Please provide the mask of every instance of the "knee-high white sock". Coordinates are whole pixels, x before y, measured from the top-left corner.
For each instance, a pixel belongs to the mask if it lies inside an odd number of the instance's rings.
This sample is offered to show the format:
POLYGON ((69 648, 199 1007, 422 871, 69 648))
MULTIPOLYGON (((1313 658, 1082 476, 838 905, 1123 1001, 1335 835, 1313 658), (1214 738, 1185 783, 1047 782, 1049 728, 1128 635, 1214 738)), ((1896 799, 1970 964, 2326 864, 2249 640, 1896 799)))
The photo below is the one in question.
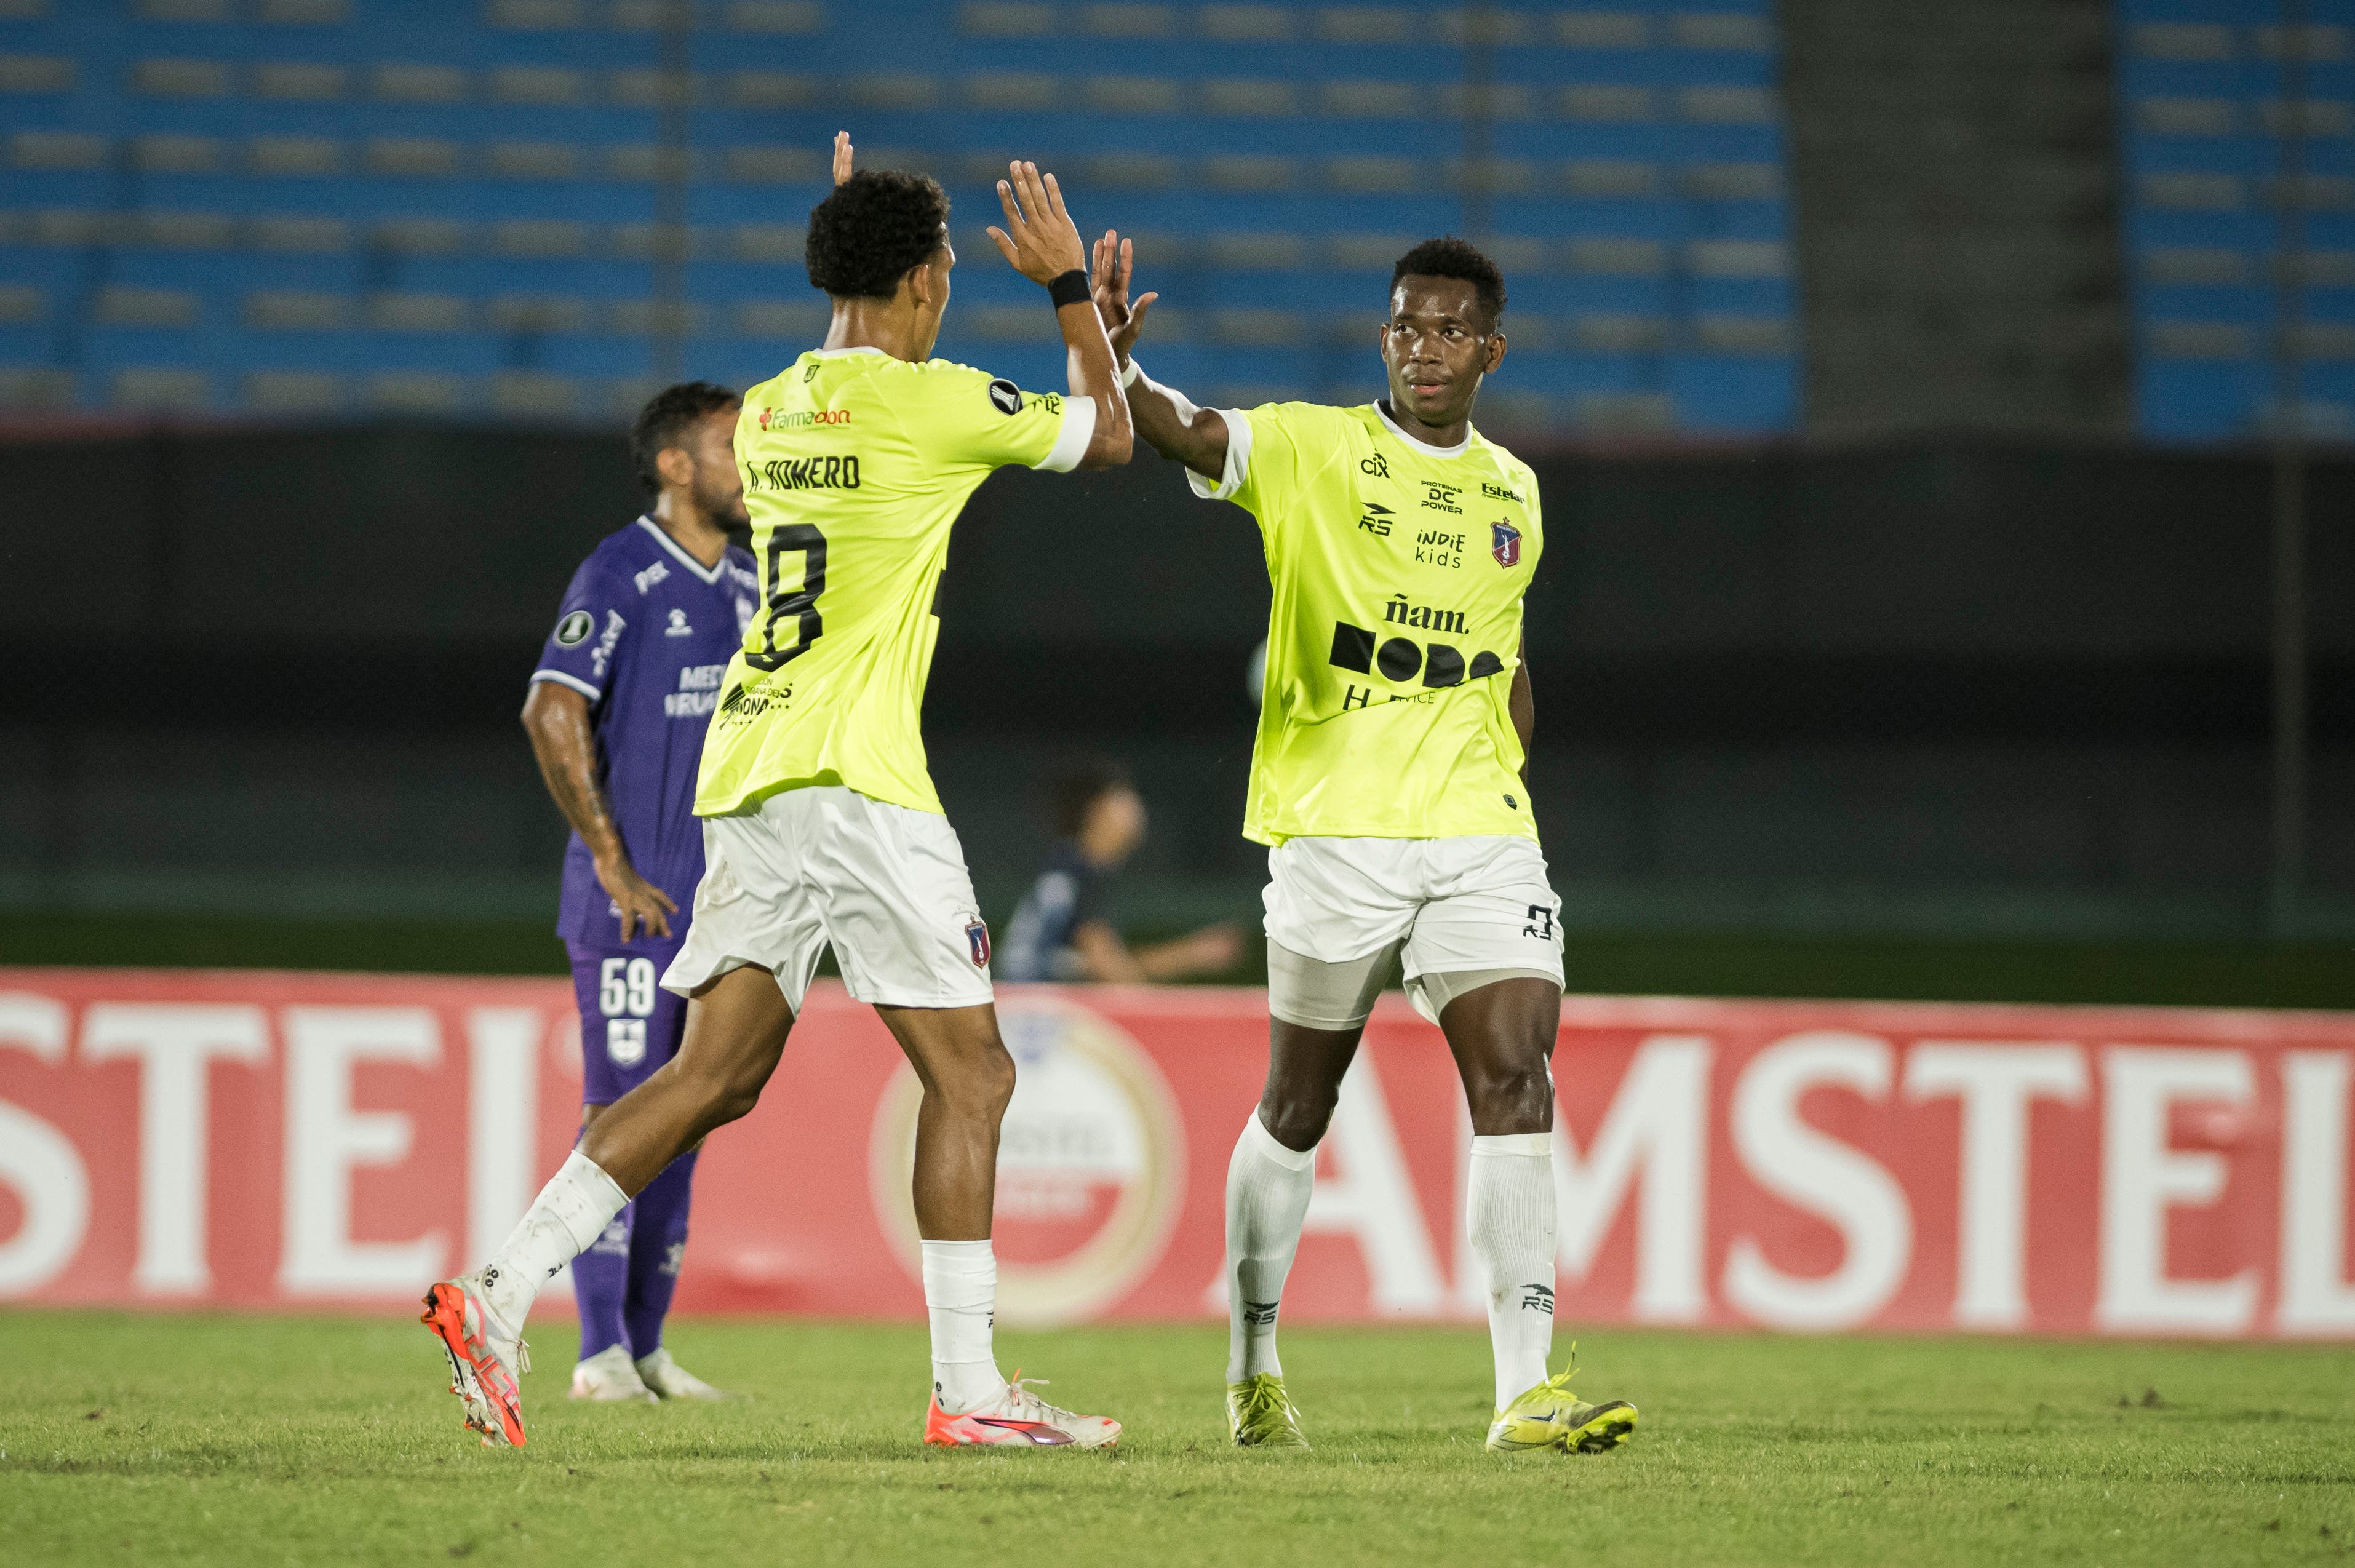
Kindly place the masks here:
POLYGON ((945 1413, 961 1413, 1004 1393, 1005 1382, 994 1360, 993 1338, 996 1267, 991 1240, 922 1241, 922 1280, 930 1323, 935 1397, 945 1413))
POLYGON ((483 1273, 483 1294, 493 1312, 511 1329, 519 1331, 542 1284, 598 1239, 629 1200, 603 1170, 575 1148, 546 1185, 483 1273))
POLYGON ((1473 1139, 1468 1200, 1468 1239, 1487 1285, 1497 1410, 1547 1378, 1553 1324, 1557 1221, 1550 1134, 1477 1136, 1473 1139))
POLYGON ((1292 1264, 1314 1186, 1314 1151, 1290 1150, 1267 1131, 1255 1111, 1250 1116, 1231 1156, 1226 1190, 1226 1280, 1230 1299, 1231 1349, 1227 1380, 1231 1383, 1263 1372, 1282 1375, 1276 1349, 1276 1321, 1282 1289, 1292 1264))

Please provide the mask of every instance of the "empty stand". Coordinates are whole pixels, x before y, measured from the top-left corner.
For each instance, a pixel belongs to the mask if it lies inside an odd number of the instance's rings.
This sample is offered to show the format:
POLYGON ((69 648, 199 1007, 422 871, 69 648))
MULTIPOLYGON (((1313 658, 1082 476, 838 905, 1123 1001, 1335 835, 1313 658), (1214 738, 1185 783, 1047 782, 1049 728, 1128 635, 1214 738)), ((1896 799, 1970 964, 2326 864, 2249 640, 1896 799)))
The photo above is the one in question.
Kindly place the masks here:
POLYGON ((800 260, 806 209, 824 194, 828 136, 847 125, 867 164, 926 168, 957 200, 958 300, 940 351, 1043 382, 1060 375, 1043 310, 982 235, 1007 157, 1034 155, 1060 172, 1082 222, 1136 235, 1143 284, 1164 292, 1144 353, 1162 375, 1211 397, 1368 396, 1378 385, 1370 338, 1391 261, 1420 236, 1471 231, 1508 266, 1513 358, 1485 414, 1489 422, 1736 433, 1789 429, 1796 418, 1796 346, 1775 34, 1764 0, 1697 8, 1101 4, 996 0, 873 6, 780 0, 0 0, 0 404, 299 415, 370 412, 605 421, 672 368, 742 385, 766 376, 824 329, 800 260))
POLYGON ((2140 427, 2149 434, 2174 439, 2235 439, 2265 434, 2291 416, 2319 437, 2355 439, 2355 5, 2347 0, 2307 0, 2289 15, 2276 3, 2194 5, 2121 0, 2121 130, 2127 193, 2126 231, 2134 276, 2140 427))

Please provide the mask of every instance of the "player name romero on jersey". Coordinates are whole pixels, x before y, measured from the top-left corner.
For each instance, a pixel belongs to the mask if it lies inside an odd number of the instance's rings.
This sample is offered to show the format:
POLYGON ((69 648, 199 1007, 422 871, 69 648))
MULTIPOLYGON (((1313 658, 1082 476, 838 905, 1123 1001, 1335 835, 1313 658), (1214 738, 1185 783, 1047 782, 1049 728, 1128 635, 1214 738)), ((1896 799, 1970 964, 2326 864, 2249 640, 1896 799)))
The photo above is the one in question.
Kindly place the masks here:
POLYGON ((747 391, 734 438, 760 572, 762 603, 728 669, 703 752, 695 811, 702 816, 735 813, 784 789, 840 784, 877 801, 941 815, 919 732, 921 702, 939 629, 932 611, 952 527, 971 494, 995 468, 1014 464, 1067 472, 1084 455, 1095 423, 1092 400, 1024 391, 975 368, 940 359, 912 364, 868 348, 808 351, 779 376, 747 391))
POLYGON ((1412 837, 1538 834, 1518 773, 1525 758, 1508 706, 1521 636, 1522 601, 1543 546, 1537 484, 1529 467, 1472 430, 1458 446, 1436 449, 1403 435, 1379 408, 1285 403, 1220 412, 1230 432, 1225 470, 1216 485, 1188 472, 1196 495, 1237 502, 1260 521, 1273 591, 1265 682, 1244 826, 1246 837, 1271 845, 1296 836, 1412 837))

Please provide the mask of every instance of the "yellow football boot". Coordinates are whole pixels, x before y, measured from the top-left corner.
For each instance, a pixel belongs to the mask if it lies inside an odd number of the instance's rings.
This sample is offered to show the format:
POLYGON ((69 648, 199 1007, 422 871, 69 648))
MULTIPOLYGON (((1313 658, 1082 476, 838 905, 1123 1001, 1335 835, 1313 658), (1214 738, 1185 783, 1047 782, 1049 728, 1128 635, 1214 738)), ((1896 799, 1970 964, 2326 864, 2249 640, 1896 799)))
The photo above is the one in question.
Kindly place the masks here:
POLYGON ((1289 1399, 1280 1374, 1260 1373, 1229 1386, 1226 1401, 1232 1440, 1239 1446, 1306 1449, 1310 1446, 1300 1428, 1297 1411, 1289 1399))
POLYGON ((1575 1399, 1569 1388, 1574 1366, 1522 1393, 1497 1413, 1485 1444, 1491 1451, 1518 1452, 1553 1448, 1565 1452, 1603 1452, 1626 1442, 1639 1419, 1635 1406, 1621 1400, 1594 1404, 1575 1399))

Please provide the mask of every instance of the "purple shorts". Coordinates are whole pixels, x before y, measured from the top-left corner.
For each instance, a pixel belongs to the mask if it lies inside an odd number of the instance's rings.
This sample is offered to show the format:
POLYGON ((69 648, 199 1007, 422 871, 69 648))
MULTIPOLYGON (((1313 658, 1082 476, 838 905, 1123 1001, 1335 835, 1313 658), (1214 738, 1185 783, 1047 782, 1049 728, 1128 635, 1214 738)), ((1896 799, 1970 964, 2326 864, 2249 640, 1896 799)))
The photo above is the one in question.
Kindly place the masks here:
POLYGON ((606 1104, 619 1099, 678 1052, 687 1006, 686 999, 663 989, 658 981, 684 940, 684 933, 676 938, 620 948, 568 941, 581 1027, 584 1104, 606 1104))

